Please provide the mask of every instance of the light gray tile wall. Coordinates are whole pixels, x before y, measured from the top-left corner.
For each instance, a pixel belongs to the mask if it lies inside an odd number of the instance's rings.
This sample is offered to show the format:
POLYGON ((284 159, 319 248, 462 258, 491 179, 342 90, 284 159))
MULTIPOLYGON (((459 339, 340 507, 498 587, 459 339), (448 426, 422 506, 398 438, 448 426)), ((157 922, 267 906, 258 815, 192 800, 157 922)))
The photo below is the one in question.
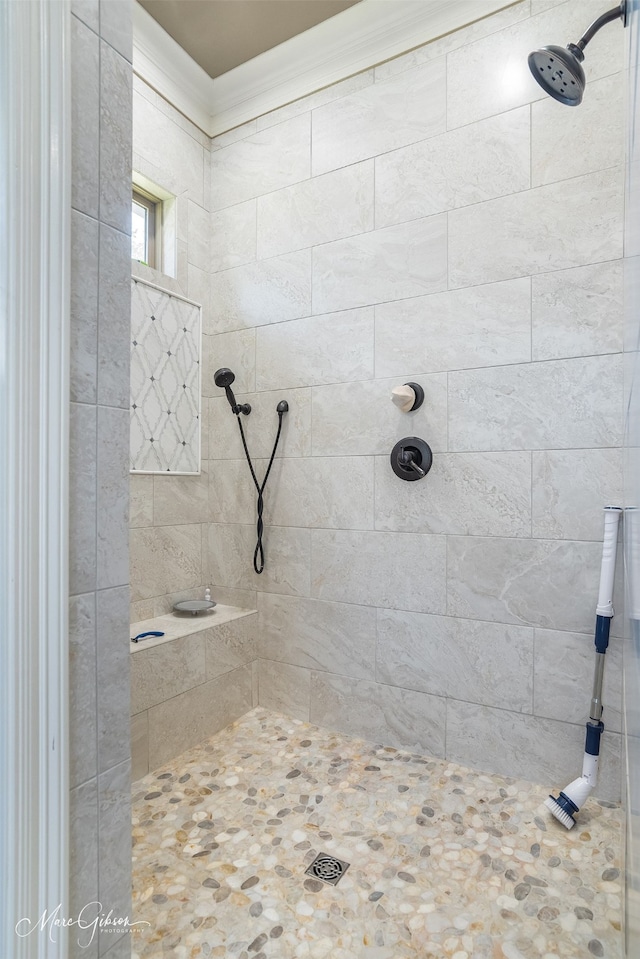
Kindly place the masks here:
MULTIPOLYGON (((257 613, 251 613, 226 623, 205 627, 201 631, 150 648, 141 647, 131 654, 131 699, 132 777, 137 779, 239 718, 253 706, 253 667, 257 654, 257 613)), ((128 721, 129 702, 123 706, 128 721)))
MULTIPOLYGON (((208 397, 212 380, 207 359, 210 355, 210 263, 228 265, 245 262, 247 241, 251 257, 255 248, 255 206, 250 216, 221 213, 219 227, 228 236, 242 237, 235 251, 221 250, 220 242, 212 236, 210 205, 210 140, 139 78, 135 78, 133 98, 133 168, 175 196, 176 242, 175 276, 132 263, 127 249, 127 262, 129 271, 160 286, 182 295, 202 305, 203 342, 202 469, 199 476, 135 475, 130 476, 131 506, 129 521, 131 531, 131 621, 135 622, 167 613, 178 600, 203 597, 207 585, 203 552, 209 519, 208 420, 208 397)), ((125 318, 127 330, 131 319, 125 318)))
MULTIPOLYGON (((123 917, 131 914, 130 813, 129 679, 128 674, 128 462, 129 320, 131 140, 131 5, 127 2, 76 2, 71 16, 72 112, 71 390, 70 565, 70 690, 71 882, 69 915, 77 916, 84 903, 100 901, 104 911, 123 917)), ((129 938, 102 933, 91 942, 71 936, 70 956, 120 955, 129 938)))
MULTIPOLYGON (((588 674, 599 565, 602 506, 620 496, 622 296, 621 78, 623 30, 603 31, 593 52, 584 106, 573 112, 546 98, 527 72, 527 52, 555 38, 576 35, 601 11, 596 0, 522 3, 295 104, 214 142, 212 180, 213 207, 212 320, 208 378, 219 365, 236 369, 241 397, 253 407, 244 425, 263 471, 275 430, 274 406, 286 397, 292 410, 265 504, 267 566, 261 577, 252 573, 254 497, 235 422, 215 386, 210 392, 210 506, 208 560, 213 589, 256 591, 260 620, 260 703, 354 733, 557 786, 580 762, 591 689, 588 674), (418 483, 401 483, 390 470, 389 453, 404 435, 421 435, 435 452, 432 473, 418 483), (427 394, 422 410, 403 415, 390 402, 391 388, 412 379, 420 383, 427 394), (581 664, 568 690, 558 678, 557 665, 574 650, 581 664), (468 723, 477 721, 483 731, 470 737, 468 723)), ((606 748, 601 793, 618 796, 619 751, 615 717, 606 748)), ((612 717, 620 707, 614 650, 608 692, 612 717)))

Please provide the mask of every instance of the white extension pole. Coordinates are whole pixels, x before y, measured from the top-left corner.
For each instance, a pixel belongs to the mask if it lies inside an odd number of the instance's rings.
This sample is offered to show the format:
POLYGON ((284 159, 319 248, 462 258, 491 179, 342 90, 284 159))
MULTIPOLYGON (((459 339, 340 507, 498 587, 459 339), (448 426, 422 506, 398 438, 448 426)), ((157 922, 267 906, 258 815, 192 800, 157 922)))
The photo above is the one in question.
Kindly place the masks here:
POLYGON ((622 508, 609 506, 604 508, 605 520, 600 581, 597 608, 595 637, 596 659, 590 714, 586 727, 586 738, 582 774, 562 791, 557 799, 550 795, 545 803, 557 820, 570 830, 575 823, 574 816, 582 806, 595 786, 597 778, 601 736, 604 730, 602 719, 602 689, 605 656, 608 645, 611 619, 614 615, 613 594, 619 522, 622 508))

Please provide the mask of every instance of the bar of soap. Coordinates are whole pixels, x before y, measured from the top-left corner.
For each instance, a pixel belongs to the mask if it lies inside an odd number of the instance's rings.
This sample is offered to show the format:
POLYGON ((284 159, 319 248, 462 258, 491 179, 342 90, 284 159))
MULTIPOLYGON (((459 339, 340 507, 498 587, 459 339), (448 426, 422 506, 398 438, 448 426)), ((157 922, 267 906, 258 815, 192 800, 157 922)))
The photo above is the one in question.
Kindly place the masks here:
POLYGON ((416 400, 416 395, 414 389, 405 384, 394 388, 391 394, 391 398, 394 404, 403 412, 407 412, 411 410, 416 400))

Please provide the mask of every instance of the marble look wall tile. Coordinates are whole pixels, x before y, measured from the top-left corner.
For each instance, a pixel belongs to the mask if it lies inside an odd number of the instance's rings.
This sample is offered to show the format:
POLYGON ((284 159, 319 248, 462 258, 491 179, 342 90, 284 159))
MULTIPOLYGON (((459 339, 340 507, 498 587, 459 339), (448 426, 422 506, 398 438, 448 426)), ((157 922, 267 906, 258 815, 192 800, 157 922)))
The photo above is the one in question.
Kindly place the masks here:
POLYGON ((311 695, 310 722, 348 733, 376 743, 416 751, 440 758, 444 756, 445 732, 444 699, 421 692, 320 672, 312 672, 311 677, 311 695))
POLYGON ((210 271, 209 237, 210 231, 210 215, 204 208, 193 201, 189 200, 188 260, 190 264, 205 272, 210 271))
POLYGON ((446 554, 445 537, 413 533, 370 532, 311 530, 312 556, 311 596, 324 600, 438 613, 446 612, 445 580, 446 554))
POLYGON ((390 77, 423 63, 444 56, 452 51, 483 37, 495 33, 514 22, 527 18, 530 14, 529 0, 522 0, 509 7, 428 43, 376 66, 375 71, 376 81, 390 77))
MULTIPOLYGON (((502 709, 447 700, 447 758, 476 769, 489 769, 498 774, 540 782, 547 782, 552 790, 563 788, 574 770, 579 773, 584 747, 584 727, 549 719, 528 716, 502 709)), ((610 801, 618 802, 620 798, 620 737, 612 732, 607 740, 607 748, 603 752, 596 795, 610 801)))
POLYGON ((536 186, 622 165, 624 158, 623 100, 619 93, 623 85, 622 75, 618 73, 592 82, 590 75, 587 93, 579 110, 567 110, 553 98, 547 97, 532 105, 532 151, 531 155, 532 185, 536 186), (576 144, 589 142, 589 149, 576 150, 576 144), (597 137, 592 136, 594 129, 598 131, 597 137))
POLYGON ((213 273, 242 265, 256 259, 256 200, 252 199, 247 201, 211 214, 210 223, 210 269, 213 273))
POLYGON ((257 633, 258 615, 254 614, 212 627, 204 633, 206 660, 206 678, 209 680, 242 666, 252 663, 257 657, 257 633))
POLYGON ((306 179, 310 176, 311 120, 310 114, 306 114, 261 131, 212 153, 211 160, 211 202, 213 210, 218 210, 306 179))
POLYGON ((604 520, 602 508, 606 505, 620 505, 623 501, 622 451, 618 449, 550 451, 533 452, 532 488, 533 532, 534 537, 602 541, 604 520))
POLYGON ((259 705, 272 710, 283 713, 290 717, 308 722, 309 718, 310 688, 311 672, 307 669, 292 665, 266 660, 260 660, 258 669, 259 673, 259 705))
POLYGON ((136 94, 133 98, 133 145, 135 152, 154 165, 156 172, 152 179, 171 193, 178 194, 186 193, 189 198, 203 206, 204 200, 204 151, 202 145, 145 98, 136 94))
POLYGON ((256 332, 256 388, 261 390, 288 387, 299 387, 367 379, 373 377, 374 357, 374 311, 372 307, 358 309, 290 321, 260 328, 256 332))
MULTIPOLYGON (((484 117, 491 116, 530 102, 543 99, 545 95, 530 73, 527 63, 527 55, 546 41, 547 37, 581 36, 586 26, 602 12, 597 0, 561 4, 451 52, 447 59, 447 120, 449 129, 467 124, 484 117)), ((589 83, 622 67, 623 37, 621 31, 611 30, 600 35, 600 43, 590 53, 589 83)))
POLYGON ((168 642, 158 646, 140 650, 132 654, 127 650, 130 658, 131 680, 131 714, 133 715, 172 698, 205 682, 206 677, 205 641, 202 632, 168 642))
POLYGON ((140 779, 149 772, 148 714, 147 710, 137 715, 131 716, 131 739, 132 781, 140 779))
MULTIPOLYGON (((101 63, 100 136, 100 220, 130 236, 131 230, 131 171, 132 149, 131 107, 132 97, 132 78, 131 63, 118 54, 108 43, 101 42, 100 56, 101 63)), ((131 42, 131 29, 126 30, 126 16, 120 19, 121 34, 117 37, 122 43, 131 42)), ((123 7, 129 7, 128 3, 123 3, 123 7)))
MULTIPOLYGON (((153 609, 151 615, 146 618, 153 618, 171 613, 176 603, 188 600, 197 599, 204 599, 205 585, 203 583, 194 588, 176 591, 157 596, 153 598, 153 609)), ((141 620, 131 620, 133 622, 141 620)))
POLYGON ((260 258, 277 255, 369 231, 374 228, 374 168, 373 159, 307 180, 259 198, 257 208, 257 251, 260 258))
POLYGON ((533 691, 533 629, 379 608, 377 625, 376 678, 379 682, 442 696, 528 713, 532 713, 533 691))
MULTIPOLYGON (((635 282, 640 270, 640 255, 626 255, 623 261, 623 276, 625 311, 624 332, 624 348, 627 353, 636 352, 640 349, 640 328, 634 324, 628 314, 631 313, 631 317, 637 316, 640 312, 640 290, 635 282)), ((625 224, 625 250, 627 245, 636 242, 630 235, 629 224, 625 224)), ((628 428, 632 428, 636 423, 628 423, 628 428)))
MULTIPOLYGON (((112 909, 115 916, 131 916, 131 888, 129 879, 131 867, 131 763, 127 761, 101 774, 98 779, 99 825, 99 871, 98 876, 99 898, 105 913, 112 909)), ((100 931, 99 952, 102 956, 108 949, 113 948, 118 936, 107 928, 100 931)), ((126 930, 123 935, 130 944, 130 936, 126 930)))
POLYGON ((215 601, 224 605, 231 605, 239 608, 253 610, 257 610, 257 594, 255 590, 238 589, 231 587, 216 586, 212 591, 212 596, 215 601))
POLYGON ((531 8, 531 14, 534 15, 545 11, 566 1, 564 0, 530 0, 531 8))
POLYGON ((109 948, 108 941, 107 944, 107 952, 103 954, 106 959, 129 959, 131 952, 131 944, 128 936, 121 936, 116 938, 115 942, 109 948))
POLYGON ((69 587, 71 596, 89 592, 96 588, 96 483, 97 468, 96 459, 97 425, 96 408, 72 403, 70 411, 70 478, 69 501, 74 505, 70 513, 69 546, 69 587))
POLYGON ((212 150, 219 150, 249 136, 253 135, 257 130, 257 122, 255 118, 242 124, 212 138, 211 143, 212 150))
POLYGON ((251 708, 252 696, 252 671, 250 665, 245 665, 194 688, 154 707, 149 710, 149 769, 154 769, 215 733, 240 717, 251 708))
POLYGON ((308 315, 311 311, 311 251, 305 250, 249 264, 211 275, 211 288, 212 320, 210 332, 219 333, 279 322, 308 315))
POLYGON ((96 221, 72 209, 71 216, 71 261, 73 265, 71 272, 70 307, 70 335, 71 339, 70 364, 71 401, 90 403, 96 403, 97 357, 99 227, 96 221))
POLYGON ((97 428, 98 449, 97 504, 97 584, 99 589, 128 584, 129 576, 128 538, 129 520, 129 502, 127 493, 129 482, 129 411, 125 410, 99 407, 97 428))
POLYGON ((201 525, 187 525, 137 529, 132 530, 130 537, 131 571, 131 594, 134 602, 180 589, 192 589, 202 582, 201 525))
POLYGON ((357 456, 345 457, 280 458, 274 463, 265 513, 266 522, 278 526, 373 529, 374 511, 374 461, 372 457, 357 456))
POLYGON ((117 589, 101 590, 96 595, 97 630, 98 720, 98 767, 101 772, 128 759, 131 755, 129 714, 130 696, 129 670, 130 666, 129 587, 125 586, 117 589))
POLYGON ((71 789, 97 775, 96 740, 97 709, 96 704, 96 638, 95 595, 91 593, 71 598, 69 604, 69 685, 70 783, 71 789))
POLYGON ((85 18, 90 27, 98 11, 96 2, 95 9, 87 5, 80 20, 75 17, 71 18, 71 43, 74 55, 70 58, 71 70, 72 111, 71 124, 71 203, 73 208, 94 218, 98 217, 100 190, 99 176, 100 80, 100 40, 81 20, 85 18))
MULTIPOLYGON (((252 458, 258 459, 269 458, 273 448, 278 422, 276 407, 279 401, 286 400, 290 409, 283 418, 282 432, 277 451, 277 456, 305 456, 311 454, 311 389, 279 389, 271 392, 253 393, 242 393, 234 391, 238 402, 251 404, 251 414, 243 418, 243 427, 252 458)), ((231 413, 226 398, 223 394, 209 400, 209 459, 241 459, 245 456, 236 419, 231 413)))
MULTIPOLYGON (((596 652, 592 635, 536 629, 534 648, 534 713, 539 716, 583 725, 589 717, 590 703, 596 652)), ((621 639, 611 639, 606 655, 602 701, 604 705, 604 720, 606 729, 620 732, 622 725, 622 667, 623 649, 621 639)), ((603 752, 607 749, 605 738, 603 752)))
POLYGON ((587 600, 596 594, 599 577, 601 548, 599 543, 450 536, 448 540, 447 559, 447 615, 487 621, 587 632, 593 627, 593 602, 587 600))
POLYGON ((259 660, 255 659, 251 664, 252 674, 252 707, 255 708, 259 705, 259 660))
POLYGON ((313 136, 312 165, 314 176, 438 134, 445 130, 445 60, 441 59, 409 70, 396 78, 374 84, 316 109, 312 113, 313 136))
POLYGON ((452 450, 487 449, 533 449, 615 447, 621 444, 621 365, 619 356, 597 356, 583 359, 572 359, 483 370, 457 372, 449 375, 449 445, 452 450))
MULTIPOLYGON (((246 459, 236 460, 210 460, 209 483, 209 517, 212 522, 226 524, 249 524, 255 521, 257 493, 246 459)), ((256 460, 252 458, 254 467, 260 483, 264 477, 268 461, 264 460, 256 460)), ((272 477, 269 481, 269 490, 264 499, 266 509, 270 509, 271 498, 276 480, 272 477)))
MULTIPOLYGON (((98 799, 97 778, 92 779, 70 790, 70 863, 69 916, 77 917, 85 903, 98 900, 98 799)), ((98 937, 90 944, 90 930, 83 930, 83 935, 69 935, 69 959, 98 959, 98 937)))
POLYGON ((100 224, 100 244, 98 308, 98 401, 101 405, 117 407, 128 410, 130 401, 130 379, 129 374, 130 358, 131 296, 130 270, 131 262, 130 239, 125 234, 100 224))
POLYGON ((441 291, 447 287, 447 216, 441 215, 421 219, 326 244, 313 250, 313 310, 316 314, 348 309, 441 291))
POLYGON ((376 376, 404 376, 410 373, 442 371, 525 362, 531 359, 531 280, 527 277, 380 304, 375 307, 376 376))
POLYGON ((132 62, 132 8, 128 0, 109 0, 100 4, 100 31, 102 38, 128 61, 132 62))
MULTIPOLYGON (((203 396, 221 397, 220 388, 215 385, 214 374, 217 369, 224 367, 230 368, 234 373, 236 378, 233 387, 234 393, 254 392, 256 388, 256 330, 250 329, 218 334, 203 337, 204 366, 202 388, 203 396)), ((279 382, 276 386, 285 385, 279 382)))
POLYGON ((544 186, 509 196, 488 201, 449 213, 449 285, 453 288, 467 286, 536 273, 565 269, 594 262, 615 259, 622 255, 622 183, 619 170, 614 169, 544 186), (562 222, 562 229, 549 229, 549 224, 562 222))
POLYGON ((183 277, 171 276, 162 273, 149 267, 141 262, 131 259, 130 262, 131 277, 161 286, 167 291, 173 293, 184 296, 186 295, 186 286, 183 277))
MULTIPOLYGON (((202 307, 201 314, 201 331, 203 336, 210 333, 211 321, 210 274, 191 264, 187 263, 184 281, 179 292, 198 305, 202 307)), ((165 286, 163 279, 159 285, 165 286)), ((200 360, 202 364, 202 353, 200 360)))
POLYGON ((532 277, 532 360, 540 360, 618 352, 622 349, 623 325, 623 260, 615 260, 557 272, 543 274, 532 277))
MULTIPOLYGON (((277 457, 270 472, 268 490, 264 498, 264 522, 269 526, 312 528, 316 527, 331 528, 373 529, 373 502, 374 466, 372 457, 313 458, 277 457), (349 482, 345 483, 345 476, 349 476, 349 482)), ((212 461, 209 490, 210 515, 213 521, 220 523, 251 523, 255 517, 257 493, 246 460, 234 460, 212 461)), ((259 482, 263 481, 268 464, 266 460, 254 461, 254 466, 259 482)))
POLYGON ((265 569, 259 577, 253 570, 253 557, 256 545, 256 525, 229 525, 209 524, 209 578, 214 592, 217 585, 251 590, 259 587, 261 591, 308 596, 310 591, 310 530, 304 529, 266 527, 263 538, 265 569))
POLYGON ((525 107, 418 142, 375 158, 375 222, 378 227, 435 214, 530 188, 530 134, 529 109, 525 107))
POLYGON ((325 104, 341 98, 371 85, 374 81, 374 70, 370 69, 354 75, 277 109, 257 118, 257 129, 261 130, 294 117, 325 104))
POLYGON ((203 463, 200 475, 179 476, 157 475, 153 477, 153 526, 168 526, 197 523, 208 520, 208 493, 209 477, 207 464, 203 463))
POLYGON ((508 452, 504 453, 443 453, 435 456, 432 467, 424 482, 413 483, 403 482, 392 471, 388 455, 376 457, 375 476, 375 528, 382 530, 491 536, 529 536, 531 532, 531 455, 527 452, 508 452))
POLYGON ((375 652, 376 618, 375 610, 364 607, 333 603, 273 594, 258 593, 259 625, 259 649, 261 659, 291 664, 296 666, 335 672, 356 678, 373 680, 375 676, 375 652))
POLYGON ((398 385, 397 379, 364 381, 312 388, 313 434, 313 456, 389 454, 398 439, 404 435, 424 436, 434 451, 441 451, 447 448, 446 422, 447 396, 446 374, 438 373, 419 377, 419 383, 425 391, 425 402, 416 412, 402 413, 391 401, 391 390, 398 385), (354 410, 358 410, 358 416, 354 417, 354 410))
POLYGON ((100 28, 99 21, 100 17, 99 8, 99 0, 71 0, 71 13, 98 34, 100 28))
MULTIPOLYGON (((139 622, 154 618, 156 614, 154 603, 156 598, 151 597, 147 599, 130 603, 130 622, 133 623, 139 622)), ((157 615, 161 615, 165 612, 169 612, 169 610, 164 610, 157 615)))
POLYGON ((144 527, 153 525, 153 487, 154 477, 150 475, 132 474, 130 478, 130 510, 129 527, 144 527))

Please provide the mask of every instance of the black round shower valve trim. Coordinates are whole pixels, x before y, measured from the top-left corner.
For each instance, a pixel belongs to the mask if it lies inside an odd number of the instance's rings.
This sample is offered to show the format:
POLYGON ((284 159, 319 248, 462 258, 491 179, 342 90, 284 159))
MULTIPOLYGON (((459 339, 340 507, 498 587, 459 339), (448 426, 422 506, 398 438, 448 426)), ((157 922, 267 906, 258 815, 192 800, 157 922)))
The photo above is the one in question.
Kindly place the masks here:
POLYGON ((398 477, 406 481, 414 481, 424 478, 431 468, 433 460, 431 448, 425 441, 418 437, 410 436, 402 439, 395 444, 390 456, 391 467, 398 477))

